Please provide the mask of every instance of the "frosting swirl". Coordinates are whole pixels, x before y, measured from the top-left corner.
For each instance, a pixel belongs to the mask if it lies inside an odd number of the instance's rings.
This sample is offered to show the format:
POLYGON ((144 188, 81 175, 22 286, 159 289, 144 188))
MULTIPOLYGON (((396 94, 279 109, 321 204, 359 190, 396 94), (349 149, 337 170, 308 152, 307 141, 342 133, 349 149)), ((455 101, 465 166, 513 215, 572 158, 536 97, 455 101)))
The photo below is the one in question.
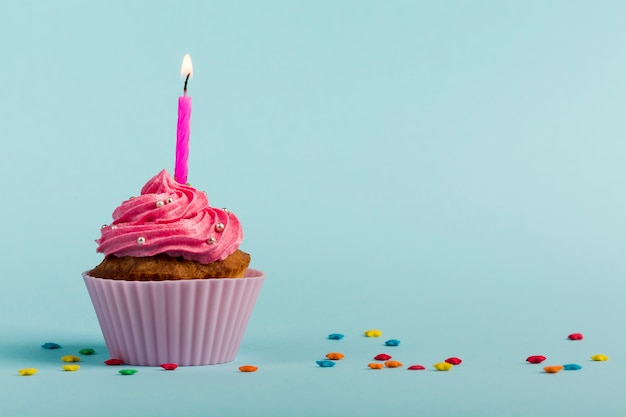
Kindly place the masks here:
POLYGON ((226 210, 209 207, 209 203, 206 194, 190 186, 177 183, 166 171, 164 169, 145 184, 141 191, 141 195, 125 201, 113 211, 113 222, 101 228, 101 238, 97 240, 98 246, 97 251, 107 255, 142 257, 151 256, 162 253, 175 257, 181 256, 185 259, 207 264, 224 259, 237 250, 243 238, 243 232, 240 224, 235 215, 226 210))

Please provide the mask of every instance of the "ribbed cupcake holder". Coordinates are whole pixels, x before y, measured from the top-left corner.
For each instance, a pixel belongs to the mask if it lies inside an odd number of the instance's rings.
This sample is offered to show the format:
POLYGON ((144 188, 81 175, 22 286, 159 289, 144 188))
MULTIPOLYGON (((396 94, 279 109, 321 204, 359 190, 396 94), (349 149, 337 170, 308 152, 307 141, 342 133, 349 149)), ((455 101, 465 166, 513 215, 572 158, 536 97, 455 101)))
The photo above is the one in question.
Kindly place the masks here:
POLYGON ((239 348, 248 322, 265 277, 263 271, 248 269, 244 278, 205 279, 165 281, 130 281, 94 278, 83 272, 83 277, 93 304, 111 358, 122 359, 126 364, 141 366, 157 366, 163 363, 175 363, 181 366, 218 364, 233 361, 239 348))

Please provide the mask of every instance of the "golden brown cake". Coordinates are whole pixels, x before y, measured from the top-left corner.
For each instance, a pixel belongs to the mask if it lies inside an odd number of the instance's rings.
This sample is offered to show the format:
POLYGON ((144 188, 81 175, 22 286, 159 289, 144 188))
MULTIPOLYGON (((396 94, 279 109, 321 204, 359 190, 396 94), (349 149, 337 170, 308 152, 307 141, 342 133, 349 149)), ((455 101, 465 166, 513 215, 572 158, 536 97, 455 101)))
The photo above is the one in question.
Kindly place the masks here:
POLYGON ((223 278, 243 278, 250 261, 250 255, 240 250, 236 251, 223 260, 210 263, 205 265, 195 261, 186 260, 181 257, 174 257, 164 254, 160 254, 149 257, 136 257, 126 256, 118 257, 114 255, 107 256, 98 266, 89 272, 91 277, 127 280, 132 281, 154 281, 223 278))

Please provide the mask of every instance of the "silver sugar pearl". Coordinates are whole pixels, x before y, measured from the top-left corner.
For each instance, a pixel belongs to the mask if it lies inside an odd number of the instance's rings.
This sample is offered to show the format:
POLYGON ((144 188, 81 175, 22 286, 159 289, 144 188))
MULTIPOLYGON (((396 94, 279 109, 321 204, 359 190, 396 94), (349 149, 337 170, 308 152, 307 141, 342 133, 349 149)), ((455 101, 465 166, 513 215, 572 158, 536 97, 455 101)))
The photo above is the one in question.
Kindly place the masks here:
POLYGON ((166 199, 166 203, 169 204, 173 202, 173 198, 169 197, 166 199))
POLYGON ((137 244, 141 245, 145 244, 146 239, 143 237, 139 237, 137 240, 137 244))
POLYGON ((101 227, 101 229, 104 229, 108 227, 108 225, 107 224, 103 224, 101 227))
POLYGON ((162 201, 157 201, 156 203, 156 207, 162 207, 165 203, 162 201))
POLYGON ((207 244, 214 244, 216 242, 216 238, 214 237, 212 237, 207 240, 207 244))
POLYGON ((116 225, 111 225, 111 229, 114 230, 118 228, 118 226, 116 225))
POLYGON ((230 214, 230 210, 229 210, 226 208, 222 208, 222 209, 225 213, 230 214))
POLYGON ((224 229, 224 224, 222 223, 217 223, 215 226, 215 230, 218 232, 222 232, 224 229))

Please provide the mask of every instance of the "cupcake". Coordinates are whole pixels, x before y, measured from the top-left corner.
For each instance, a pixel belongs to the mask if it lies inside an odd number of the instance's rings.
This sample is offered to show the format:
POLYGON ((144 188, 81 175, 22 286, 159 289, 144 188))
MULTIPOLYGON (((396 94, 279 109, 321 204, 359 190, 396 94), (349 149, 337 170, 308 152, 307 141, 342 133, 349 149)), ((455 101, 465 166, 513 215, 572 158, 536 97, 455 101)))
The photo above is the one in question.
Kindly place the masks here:
POLYGON ((122 359, 126 364, 155 366, 164 363, 175 363, 179 365, 206 365, 232 361, 235 357, 264 278, 263 272, 249 268, 250 256, 238 248, 244 235, 237 216, 227 210, 210 207, 206 194, 190 186, 177 183, 164 169, 146 183, 139 196, 126 200, 113 213, 113 222, 102 227, 97 250, 106 256, 100 264, 83 275, 111 357, 122 359))

